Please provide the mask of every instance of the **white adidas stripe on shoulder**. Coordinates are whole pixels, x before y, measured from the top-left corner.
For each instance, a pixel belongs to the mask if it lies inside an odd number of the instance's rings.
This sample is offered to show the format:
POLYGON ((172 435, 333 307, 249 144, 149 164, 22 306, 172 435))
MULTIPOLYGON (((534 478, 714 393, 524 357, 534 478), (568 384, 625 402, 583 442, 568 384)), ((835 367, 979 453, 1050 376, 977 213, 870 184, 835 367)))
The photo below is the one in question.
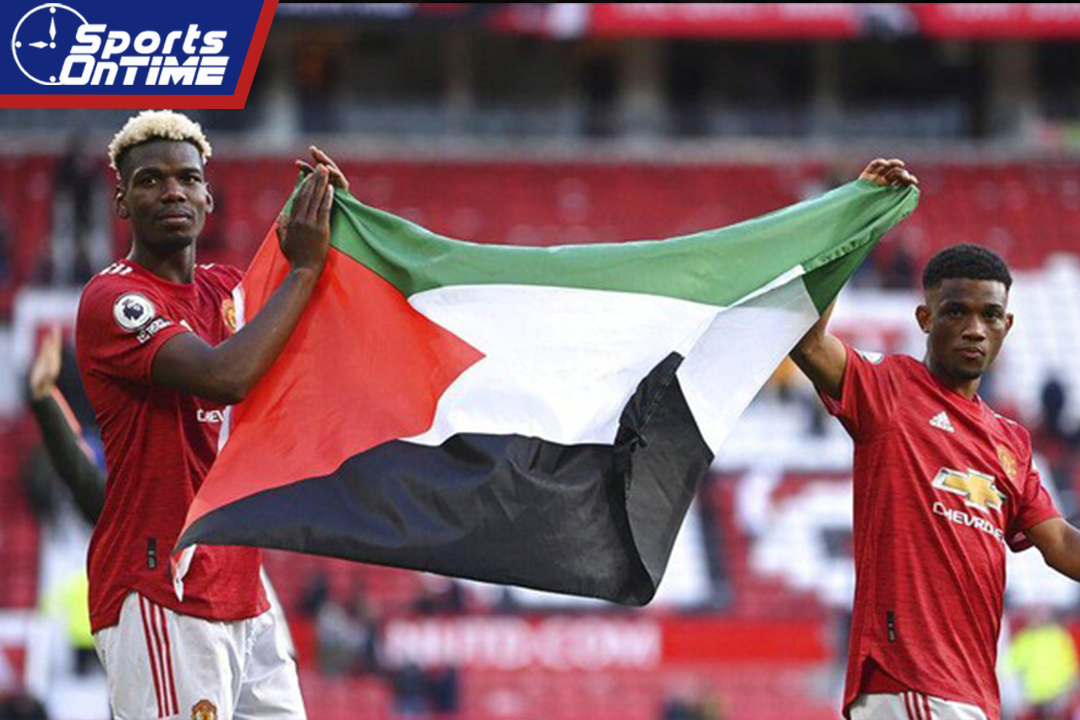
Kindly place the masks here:
POLYGON ((886 356, 883 353, 871 351, 865 351, 855 348, 855 352, 872 364, 879 365, 883 362, 886 356))
POLYGON ((128 275, 133 271, 132 267, 123 262, 115 262, 98 273, 99 276, 115 275, 122 276, 128 275))
POLYGON ((1007 417, 1000 414, 995 411, 990 411, 993 413, 994 417, 1015 426, 1022 427, 1021 423, 1017 421, 1007 417))

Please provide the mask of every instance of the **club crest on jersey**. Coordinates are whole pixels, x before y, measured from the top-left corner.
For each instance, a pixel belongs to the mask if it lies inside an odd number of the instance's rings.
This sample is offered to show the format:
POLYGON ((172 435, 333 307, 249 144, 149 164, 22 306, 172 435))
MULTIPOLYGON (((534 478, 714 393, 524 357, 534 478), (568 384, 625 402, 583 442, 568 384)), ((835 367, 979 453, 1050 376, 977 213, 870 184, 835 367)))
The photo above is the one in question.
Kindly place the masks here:
POLYGON ((1006 497, 996 488, 993 476, 971 470, 962 472, 946 468, 941 468, 933 480, 933 486, 938 489, 962 496, 966 505, 987 512, 991 509, 1000 510, 1006 497))
POLYGON ((114 305, 114 318, 119 326, 126 331, 134 332, 147 325, 156 315, 155 306, 144 296, 137 293, 129 293, 119 297, 114 305))
POLYGON ((1011 480, 1015 480, 1019 468, 1017 458, 1009 449, 1002 445, 997 445, 996 448, 997 455, 1002 468, 1006 475, 1011 480))
POLYGON ((218 720, 217 708, 211 701, 204 699, 193 705, 191 716, 192 720, 218 720))
POLYGON ((222 303, 221 309, 223 321, 230 332, 235 333, 237 328, 236 317, 236 310, 234 301, 230 298, 226 298, 222 303))

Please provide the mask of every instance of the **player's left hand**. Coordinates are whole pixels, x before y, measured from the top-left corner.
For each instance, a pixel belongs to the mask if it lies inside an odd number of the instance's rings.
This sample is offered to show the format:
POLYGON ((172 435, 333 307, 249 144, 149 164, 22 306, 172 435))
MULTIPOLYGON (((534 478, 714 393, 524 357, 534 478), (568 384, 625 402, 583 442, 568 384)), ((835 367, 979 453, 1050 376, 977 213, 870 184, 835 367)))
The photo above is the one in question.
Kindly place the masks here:
POLYGON ((870 163, 859 176, 859 180, 868 180, 882 186, 906 187, 919 184, 917 177, 906 169, 904 161, 897 158, 889 159, 877 158, 870 163))
POLYGON ((37 354, 32 363, 29 376, 30 395, 33 400, 41 400, 48 396, 56 385, 61 370, 62 358, 62 329, 58 326, 53 326, 43 338, 37 354))
POLYGON ((315 167, 303 160, 297 160, 296 162, 303 172, 314 172, 317 166, 325 166, 330 174, 330 181, 332 185, 345 191, 349 190, 350 184, 347 178, 334 161, 323 151, 313 145, 308 148, 315 165, 315 167))

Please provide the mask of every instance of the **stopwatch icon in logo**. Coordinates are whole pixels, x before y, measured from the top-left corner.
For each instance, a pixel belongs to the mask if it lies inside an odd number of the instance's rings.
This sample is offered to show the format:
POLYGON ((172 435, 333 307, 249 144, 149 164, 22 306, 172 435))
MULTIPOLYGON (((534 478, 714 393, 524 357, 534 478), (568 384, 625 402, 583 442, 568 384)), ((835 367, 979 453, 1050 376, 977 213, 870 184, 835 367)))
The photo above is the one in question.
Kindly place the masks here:
POLYGON ((24 15, 16 26, 12 38, 12 51, 19 69, 31 80, 42 85, 62 85, 59 79, 64 62, 75 42, 77 29, 88 22, 77 10, 58 3, 46 3, 31 10, 24 15))

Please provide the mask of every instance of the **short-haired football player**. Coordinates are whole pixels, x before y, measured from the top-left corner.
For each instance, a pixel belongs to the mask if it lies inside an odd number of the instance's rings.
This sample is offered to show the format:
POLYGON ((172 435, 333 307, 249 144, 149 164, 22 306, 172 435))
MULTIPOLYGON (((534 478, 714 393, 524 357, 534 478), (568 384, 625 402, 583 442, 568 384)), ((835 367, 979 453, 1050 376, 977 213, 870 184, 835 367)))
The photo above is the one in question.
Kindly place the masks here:
MULTIPOLYGON (((826 312, 790 355, 813 382, 830 413, 837 417, 854 440, 854 540, 856 588, 843 713, 852 720, 926 719, 953 720, 998 720, 1002 716, 994 663, 1003 608, 1006 551, 1036 546, 1053 569, 1080 580, 1080 532, 1059 516, 1034 467, 1029 433, 1016 422, 997 414, 977 395, 981 378, 996 358, 1015 320, 1007 308, 1012 277, 1002 258, 981 247, 967 244, 946 248, 929 261, 923 275, 924 298, 914 316, 927 341, 924 357, 863 355, 827 332, 830 312, 826 312)), ((867 167, 860 179, 883 185, 905 186, 918 182, 901 161, 877 159, 867 167)))

